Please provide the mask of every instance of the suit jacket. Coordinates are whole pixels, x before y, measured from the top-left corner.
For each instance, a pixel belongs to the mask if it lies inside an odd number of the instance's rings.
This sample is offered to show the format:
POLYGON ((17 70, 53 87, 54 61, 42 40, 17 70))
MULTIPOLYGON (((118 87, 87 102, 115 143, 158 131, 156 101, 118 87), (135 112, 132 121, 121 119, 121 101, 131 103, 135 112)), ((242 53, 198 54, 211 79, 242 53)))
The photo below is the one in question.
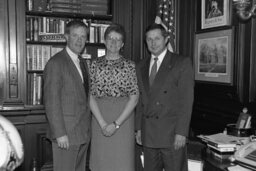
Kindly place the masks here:
POLYGON ((137 67, 137 75, 140 92, 140 100, 136 110, 137 117, 136 122, 136 127, 142 131, 142 142, 145 147, 160 148, 172 147, 175 135, 176 134, 187 136, 188 134, 193 102, 194 80, 194 76, 191 61, 188 57, 184 57, 167 51, 167 52, 158 71, 153 84, 150 88, 149 83, 149 73, 150 57, 143 60, 137 67))
MULTIPOLYGON (((88 101, 83 84, 82 79, 75 65, 65 49, 63 50, 51 58, 47 64, 44 71, 44 101, 46 112, 47 118, 49 122, 50 133, 49 137, 53 140, 64 135, 68 136, 70 144, 82 144, 88 142, 90 139, 90 132, 91 116, 88 101)), ((87 66, 85 65, 87 69, 88 70, 87 66)))

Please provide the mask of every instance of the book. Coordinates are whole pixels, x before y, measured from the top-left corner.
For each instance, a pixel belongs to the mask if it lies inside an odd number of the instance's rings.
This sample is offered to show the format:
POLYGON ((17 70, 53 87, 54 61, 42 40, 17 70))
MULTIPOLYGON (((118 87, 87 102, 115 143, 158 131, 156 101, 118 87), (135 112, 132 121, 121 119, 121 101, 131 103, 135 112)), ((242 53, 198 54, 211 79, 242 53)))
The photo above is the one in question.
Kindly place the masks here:
POLYGON ((63 47, 55 46, 51 46, 51 56, 50 54, 51 57, 58 53, 59 52, 63 49, 63 47))
POLYGON ((33 35, 34 41, 38 41, 39 26, 38 18, 36 17, 34 18, 33 29, 34 27, 33 31, 33 35))
POLYGON ((199 135, 198 137, 202 139, 202 141, 206 142, 206 143, 215 147, 219 147, 217 148, 224 147, 235 148, 237 143, 240 141, 241 137, 237 137, 229 135, 226 135, 222 133, 217 133, 219 134, 215 134, 207 136, 199 135))
POLYGON ((49 6, 48 1, 49 0, 33 0, 32 6, 32 10, 35 11, 47 11, 48 9, 48 4, 49 6))
POLYGON ((69 7, 63 8, 65 7, 52 7, 52 11, 55 12, 59 12, 70 13, 74 12, 75 13, 79 13, 80 12, 80 8, 75 8, 69 7))
POLYGON ((45 45, 43 46, 42 47, 42 68, 44 69, 46 64, 50 58, 51 56, 50 57, 51 53, 50 50, 51 52, 51 46, 49 45, 45 45))
POLYGON ((235 152, 236 150, 236 148, 234 147, 216 147, 209 144, 206 145, 211 149, 221 152, 235 152))
POLYGON ((231 157, 234 153, 235 152, 221 153, 220 153, 216 151, 212 150, 208 148, 207 151, 207 153, 211 155, 215 158, 221 160, 225 160, 230 158, 228 157, 231 157))

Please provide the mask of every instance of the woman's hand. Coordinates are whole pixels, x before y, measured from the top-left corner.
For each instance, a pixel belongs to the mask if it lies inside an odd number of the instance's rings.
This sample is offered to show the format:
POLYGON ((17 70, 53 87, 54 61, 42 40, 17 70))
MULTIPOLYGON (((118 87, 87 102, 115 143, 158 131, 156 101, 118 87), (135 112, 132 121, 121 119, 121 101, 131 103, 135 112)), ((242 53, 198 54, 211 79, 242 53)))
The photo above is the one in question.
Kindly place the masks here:
POLYGON ((110 123, 112 124, 107 125, 103 131, 103 134, 108 137, 112 136, 116 131, 116 129, 114 123, 110 123))

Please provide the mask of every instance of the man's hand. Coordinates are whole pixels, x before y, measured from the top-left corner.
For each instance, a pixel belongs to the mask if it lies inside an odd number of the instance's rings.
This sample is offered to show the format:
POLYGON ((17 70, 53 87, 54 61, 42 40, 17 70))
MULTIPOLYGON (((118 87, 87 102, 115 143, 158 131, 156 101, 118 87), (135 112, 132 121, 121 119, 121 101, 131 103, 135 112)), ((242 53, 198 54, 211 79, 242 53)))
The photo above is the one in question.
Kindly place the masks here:
POLYGON ((60 148, 68 150, 69 148, 69 140, 67 136, 68 135, 64 135, 64 136, 56 138, 59 149, 60 148))
POLYGON ((137 144, 142 145, 141 136, 141 130, 138 130, 135 135, 136 140, 137 144))
POLYGON ((181 135, 176 134, 175 136, 174 143, 174 149, 177 150, 185 146, 186 142, 186 137, 181 135))

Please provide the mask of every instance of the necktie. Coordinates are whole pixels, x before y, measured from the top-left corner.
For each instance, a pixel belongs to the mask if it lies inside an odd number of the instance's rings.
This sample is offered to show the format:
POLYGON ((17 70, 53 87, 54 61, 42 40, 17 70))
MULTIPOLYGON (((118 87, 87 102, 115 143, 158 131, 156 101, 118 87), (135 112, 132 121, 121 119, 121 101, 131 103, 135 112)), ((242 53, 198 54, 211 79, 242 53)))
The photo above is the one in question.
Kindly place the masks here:
POLYGON ((86 69, 85 64, 83 61, 83 58, 79 55, 78 57, 80 66, 82 73, 84 83, 85 93, 86 91, 86 96, 88 96, 89 88, 88 78, 88 74, 86 69))
POLYGON ((151 87, 153 83, 156 75, 157 73, 157 63, 158 59, 156 56, 154 59, 154 62, 151 68, 150 76, 149 77, 149 81, 151 87))

